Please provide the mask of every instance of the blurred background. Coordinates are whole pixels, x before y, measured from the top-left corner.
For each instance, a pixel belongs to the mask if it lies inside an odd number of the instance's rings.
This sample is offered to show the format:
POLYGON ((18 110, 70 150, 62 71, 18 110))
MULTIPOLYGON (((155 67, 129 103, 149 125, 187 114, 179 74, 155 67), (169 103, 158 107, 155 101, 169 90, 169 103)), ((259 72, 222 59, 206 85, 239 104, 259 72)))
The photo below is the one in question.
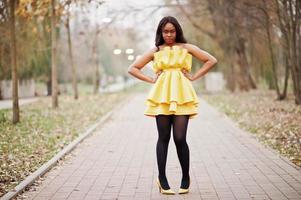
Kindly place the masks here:
MULTIPOLYGON (((115 83, 126 83, 132 79, 127 73, 127 67, 141 54, 154 46, 156 28, 161 18, 168 15, 176 17, 181 24, 188 42, 196 45, 215 56, 219 61, 218 65, 203 79, 197 82, 196 87, 211 91, 217 91, 226 89, 230 91, 246 91, 257 88, 266 88, 275 90, 275 96, 280 99, 284 99, 288 91, 294 92, 296 96, 296 102, 300 105, 300 14, 300 2, 295 0, 257 0, 253 1, 239 0, 222 1, 218 0, 156 0, 152 1, 142 0, 138 1, 130 0, 121 1, 115 0, 102 1, 98 0, 61 0, 55 2, 55 12, 56 52, 55 57, 59 87, 59 92, 72 93, 76 86, 71 84, 73 80, 81 84, 93 85, 94 93, 106 91, 106 87, 115 83)), ((19 97, 46 95, 51 95, 51 64, 53 40, 51 34, 51 0, 34 1, 30 0, 15 0, 16 65, 18 69, 19 89, 19 97)), ((9 1, 1 0, 0 7, 0 74, 1 86, 0 99, 11 98, 11 82, 12 72, 10 39, 11 35, 10 27, 11 23, 9 1)), ((202 62, 194 61, 193 73, 202 66, 202 62)), ((144 69, 145 73, 151 73, 151 63, 144 69)))

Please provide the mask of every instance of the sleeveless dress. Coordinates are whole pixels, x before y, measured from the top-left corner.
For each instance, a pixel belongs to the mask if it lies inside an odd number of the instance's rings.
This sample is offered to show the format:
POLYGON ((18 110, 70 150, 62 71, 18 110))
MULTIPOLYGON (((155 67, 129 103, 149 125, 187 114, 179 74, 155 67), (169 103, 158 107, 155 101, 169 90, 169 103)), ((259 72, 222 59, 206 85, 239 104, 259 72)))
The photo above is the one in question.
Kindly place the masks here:
POLYGON ((146 101, 143 103, 147 106, 144 112, 144 115, 154 117, 159 114, 168 115, 190 115, 189 118, 194 118, 198 114, 197 109, 199 101, 195 91, 190 80, 183 74, 181 70, 185 69, 189 72, 191 71, 192 59, 192 55, 188 53, 187 49, 177 46, 171 47, 167 46, 162 49, 154 53, 154 58, 153 62, 152 69, 155 73, 161 70, 163 71, 159 76, 155 83, 152 87, 149 92, 146 101))

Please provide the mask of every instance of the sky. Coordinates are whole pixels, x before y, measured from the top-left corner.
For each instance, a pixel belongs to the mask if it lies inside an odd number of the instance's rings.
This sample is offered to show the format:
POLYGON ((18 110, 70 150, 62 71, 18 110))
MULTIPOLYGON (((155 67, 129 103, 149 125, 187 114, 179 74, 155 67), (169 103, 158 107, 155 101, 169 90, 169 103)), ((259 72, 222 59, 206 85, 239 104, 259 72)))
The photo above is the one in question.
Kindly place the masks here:
MULTIPOLYGON (((101 25, 106 25, 103 21, 104 18, 112 18, 112 16, 116 16, 117 12, 119 17, 113 23, 118 26, 123 27, 131 27, 144 34, 143 35, 144 43, 150 47, 154 45, 154 41, 155 33, 157 26, 161 18, 166 15, 166 10, 160 9, 152 13, 152 11, 156 8, 153 6, 165 4, 163 0, 112 0, 108 0, 97 9, 96 10, 95 5, 92 4, 89 9, 89 13, 84 15, 83 17, 89 17, 90 24, 97 23, 101 25), (139 9, 138 13, 133 11, 139 9)), ((170 3, 175 3, 173 0, 170 3)))

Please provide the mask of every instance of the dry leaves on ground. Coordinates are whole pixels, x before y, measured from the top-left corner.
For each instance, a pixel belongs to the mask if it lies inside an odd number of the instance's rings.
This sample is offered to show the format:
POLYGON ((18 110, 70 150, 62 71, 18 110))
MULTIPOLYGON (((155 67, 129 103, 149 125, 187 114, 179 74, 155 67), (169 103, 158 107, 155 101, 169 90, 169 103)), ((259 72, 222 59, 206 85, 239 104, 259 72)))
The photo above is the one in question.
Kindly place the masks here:
POLYGON ((239 93, 227 93, 212 95, 214 94, 208 95, 210 94, 203 95, 204 99, 217 108, 229 116, 240 125, 240 127, 256 135, 259 140, 276 150, 281 154, 287 157, 296 165, 301 166, 301 106, 295 105, 293 95, 289 94, 287 99, 282 101, 276 100, 276 95, 274 91, 268 90, 252 90, 254 91, 239 93))

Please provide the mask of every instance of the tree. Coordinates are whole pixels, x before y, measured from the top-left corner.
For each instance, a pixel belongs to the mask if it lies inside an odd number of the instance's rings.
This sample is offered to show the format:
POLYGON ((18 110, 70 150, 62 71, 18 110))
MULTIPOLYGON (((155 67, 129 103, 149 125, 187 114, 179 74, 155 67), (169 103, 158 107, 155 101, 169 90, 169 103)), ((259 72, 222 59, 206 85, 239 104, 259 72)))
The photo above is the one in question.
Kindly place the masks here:
POLYGON ((226 71, 227 82, 228 88, 233 91, 237 82, 241 90, 248 90, 248 88, 256 88, 255 82, 251 74, 251 70, 260 69, 263 73, 261 76, 268 80, 271 89, 275 89, 277 94, 277 99, 282 101, 286 96, 290 71, 292 75, 293 86, 296 104, 300 104, 301 100, 300 96, 301 92, 301 63, 300 59, 301 45, 300 27, 301 19, 301 2, 298 0, 276 0, 272 1, 264 0, 256 0, 252 1, 242 0, 231 0, 225 1, 217 0, 203 1, 203 5, 196 0, 189 0, 185 7, 177 1, 182 14, 184 14, 194 27, 214 40, 218 42, 221 48, 224 52, 224 61, 228 68, 226 71), (205 25, 198 23, 200 13, 202 13, 202 20, 212 22, 214 28, 212 29, 210 23, 205 25), (280 79, 284 79, 282 92, 280 86, 280 79), (250 63, 258 65, 251 67, 250 63), (209 9, 210 17, 206 14, 209 9), (187 7, 191 9, 187 13, 187 7), (207 10, 203 7, 207 6, 207 10))
POLYGON ((53 108, 59 107, 58 106, 58 84, 57 76, 56 57, 56 43, 57 45, 56 37, 56 15, 55 6, 56 2, 55 0, 51 0, 51 45, 52 49, 51 58, 52 79, 52 104, 53 108))
MULTIPOLYGON (((280 91, 280 85, 279 81, 278 74, 279 69, 277 69, 279 64, 277 60, 277 50, 283 49, 283 47, 274 44, 280 39, 275 33, 278 31, 279 24, 277 20, 275 20, 276 16, 275 2, 273 1, 260 0, 260 1, 245 2, 249 10, 254 10, 254 12, 250 12, 251 16, 251 20, 253 24, 258 24, 262 31, 257 31, 257 33, 265 35, 267 42, 267 48, 269 52, 270 56, 272 73, 273 83, 271 88, 275 88, 278 100, 282 100, 286 98, 289 74, 289 69, 287 65, 284 66, 285 70, 283 92, 280 91)), ((285 56, 285 61, 288 58, 285 56)))
POLYGON ((74 62, 72 48, 72 43, 70 29, 70 13, 68 9, 68 12, 66 22, 66 26, 67 32, 68 42, 69 58, 72 70, 72 85, 74 93, 74 99, 78 99, 78 95, 77 80, 77 75, 76 68, 74 62))
POLYGON ((254 81, 250 72, 250 66, 246 54, 246 49, 245 45, 246 41, 245 35, 243 31, 243 24, 248 20, 240 13, 240 9, 242 9, 242 4, 235 0, 223 1, 216 0, 208 1, 204 1, 210 14, 210 18, 212 21, 213 29, 209 30, 203 26, 196 22, 193 16, 196 14, 197 10, 200 5, 197 1, 193 0, 189 1, 192 12, 187 12, 183 5, 177 0, 178 6, 181 11, 188 19, 194 27, 210 37, 214 40, 217 41, 221 48, 224 52, 225 56, 224 55, 225 63, 231 68, 227 72, 226 76, 228 88, 232 91, 234 91, 237 83, 241 91, 242 90, 248 91, 250 88, 255 89, 256 87, 255 81, 254 81), (237 78, 233 79, 233 76, 237 78))
POLYGON ((20 121, 19 112, 18 93, 18 88, 17 61, 16 57, 17 57, 16 45, 16 41, 15 22, 15 8, 16 2, 15 0, 11 0, 10 3, 10 27, 11 45, 10 50, 11 54, 11 58, 12 76, 12 87, 13 107, 13 117, 12 121, 14 125, 20 121))
POLYGON ((280 29, 284 37, 284 51, 287 58, 287 65, 291 71, 295 98, 295 102, 297 105, 301 105, 301 46, 301 2, 298 0, 275 0, 280 29))

